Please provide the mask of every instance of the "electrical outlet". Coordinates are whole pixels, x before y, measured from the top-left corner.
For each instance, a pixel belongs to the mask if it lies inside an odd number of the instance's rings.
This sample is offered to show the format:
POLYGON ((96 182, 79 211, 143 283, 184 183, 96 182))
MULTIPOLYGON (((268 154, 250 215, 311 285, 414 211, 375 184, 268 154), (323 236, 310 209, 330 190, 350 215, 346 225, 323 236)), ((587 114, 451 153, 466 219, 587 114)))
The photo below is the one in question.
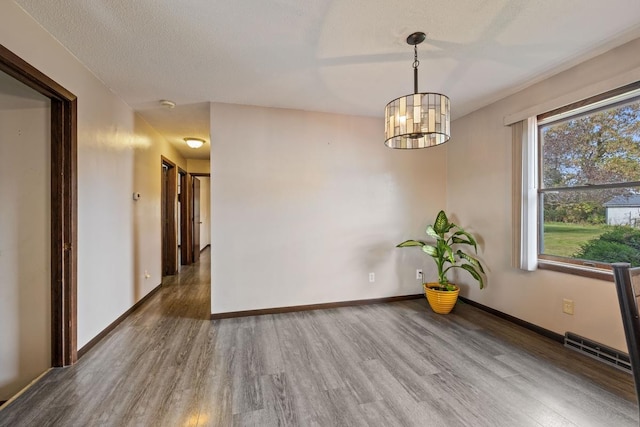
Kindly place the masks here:
POLYGON ((567 299, 563 299, 563 313, 571 315, 575 314, 574 313, 574 301, 572 300, 567 299))
POLYGON ((145 279, 147 279, 151 277, 151 276, 146 269, 144 275, 145 279))
POLYGON ((416 269, 416 280, 422 280, 423 278, 423 273, 422 269, 416 269))
POLYGON ((374 272, 370 272, 369 275, 369 282, 373 283, 374 281, 375 283, 375 274, 374 272))

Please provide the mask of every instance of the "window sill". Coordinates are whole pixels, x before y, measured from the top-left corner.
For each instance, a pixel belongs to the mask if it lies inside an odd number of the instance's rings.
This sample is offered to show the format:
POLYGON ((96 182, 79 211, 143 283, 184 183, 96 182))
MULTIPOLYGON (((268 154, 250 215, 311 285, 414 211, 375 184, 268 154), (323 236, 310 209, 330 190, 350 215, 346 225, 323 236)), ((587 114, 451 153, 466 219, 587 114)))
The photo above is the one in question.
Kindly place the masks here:
POLYGON ((572 260, 570 262, 546 258, 538 258, 538 268, 544 270, 550 270, 579 276, 592 278, 612 282, 614 282, 613 273, 610 267, 599 267, 587 265, 583 262, 572 260))

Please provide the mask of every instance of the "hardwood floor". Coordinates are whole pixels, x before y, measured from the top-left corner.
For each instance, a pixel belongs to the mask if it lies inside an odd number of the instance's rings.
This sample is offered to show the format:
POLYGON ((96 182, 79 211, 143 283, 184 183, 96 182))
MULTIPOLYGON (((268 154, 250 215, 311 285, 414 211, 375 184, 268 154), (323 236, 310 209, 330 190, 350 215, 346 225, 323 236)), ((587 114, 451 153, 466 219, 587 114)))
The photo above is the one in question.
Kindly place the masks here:
POLYGON ((564 348, 560 344, 467 305, 459 304, 450 316, 433 315, 424 299, 393 303, 209 321, 209 253, 205 253, 199 262, 162 286, 159 292, 70 368, 55 369, 0 412, 0 426, 343 426, 638 426, 638 416, 631 376, 564 348))

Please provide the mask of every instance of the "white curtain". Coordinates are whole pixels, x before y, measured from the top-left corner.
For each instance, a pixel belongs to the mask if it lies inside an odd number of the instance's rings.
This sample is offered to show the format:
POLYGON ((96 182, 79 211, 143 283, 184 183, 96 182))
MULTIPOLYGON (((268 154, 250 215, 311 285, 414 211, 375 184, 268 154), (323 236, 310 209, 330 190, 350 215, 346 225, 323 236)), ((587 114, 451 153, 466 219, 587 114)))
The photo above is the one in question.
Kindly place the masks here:
POLYGON ((537 124, 535 116, 522 121, 512 124, 513 156, 513 219, 514 229, 513 262, 514 266, 523 270, 532 271, 537 269, 538 249, 537 231, 538 201, 538 185, 537 124))

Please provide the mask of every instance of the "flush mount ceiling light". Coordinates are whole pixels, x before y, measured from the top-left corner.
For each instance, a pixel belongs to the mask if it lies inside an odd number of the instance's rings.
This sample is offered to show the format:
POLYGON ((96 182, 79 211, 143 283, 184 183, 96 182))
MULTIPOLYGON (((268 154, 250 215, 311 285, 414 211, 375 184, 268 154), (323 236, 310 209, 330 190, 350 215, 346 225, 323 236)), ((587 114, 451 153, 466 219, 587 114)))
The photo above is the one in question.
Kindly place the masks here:
POLYGON ((205 142, 205 140, 199 138, 187 137, 189 138, 184 138, 184 140, 189 147, 196 149, 196 148, 200 148, 205 142))
POLYGON ((388 103, 385 108, 385 145, 391 148, 400 149, 414 149, 431 147, 445 143, 450 139, 450 102, 447 96, 437 93, 419 93, 418 88, 418 69, 419 63, 417 55, 417 45, 423 42, 426 38, 425 33, 417 32, 407 37, 407 43, 414 46, 414 93, 396 99, 388 103))
POLYGON ((161 106, 171 109, 175 108, 176 104, 175 102, 168 100, 160 100, 159 102, 161 106))

